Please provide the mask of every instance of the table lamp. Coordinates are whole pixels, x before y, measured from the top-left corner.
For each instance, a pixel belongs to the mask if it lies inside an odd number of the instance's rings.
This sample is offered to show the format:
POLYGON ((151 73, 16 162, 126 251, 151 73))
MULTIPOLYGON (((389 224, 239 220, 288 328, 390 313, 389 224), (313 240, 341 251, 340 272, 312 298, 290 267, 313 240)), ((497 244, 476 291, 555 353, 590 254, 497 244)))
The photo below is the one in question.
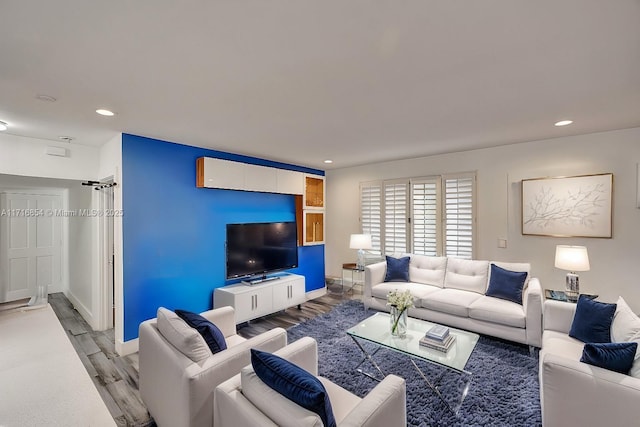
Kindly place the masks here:
POLYGON ((350 249, 358 249, 358 256, 356 266, 359 270, 364 270, 365 263, 364 252, 365 249, 372 249, 372 242, 371 235, 365 234, 351 234, 350 239, 350 249))
POLYGON ((579 276, 574 272, 581 271, 589 271, 590 267, 587 248, 583 246, 578 246, 556 245, 555 267, 561 269, 569 271, 566 277, 566 293, 568 301, 577 301, 579 293, 579 276))

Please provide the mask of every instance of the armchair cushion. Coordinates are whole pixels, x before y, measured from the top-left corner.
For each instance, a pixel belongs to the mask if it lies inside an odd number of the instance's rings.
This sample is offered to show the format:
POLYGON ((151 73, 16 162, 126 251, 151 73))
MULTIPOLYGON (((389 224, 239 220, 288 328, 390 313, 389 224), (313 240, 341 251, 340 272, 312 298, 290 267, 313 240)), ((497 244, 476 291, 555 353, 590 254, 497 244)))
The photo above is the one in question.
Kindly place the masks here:
POLYGON ((569 334, 569 336, 584 342, 593 343, 607 343, 611 342, 611 326, 616 308, 616 304, 611 304, 595 301, 581 295, 578 300, 574 317, 569 334))
POLYGON ((319 415, 325 427, 335 427, 336 423, 327 393, 321 382, 314 376, 305 370, 278 356, 257 350, 251 349, 251 356, 252 365, 257 376, 267 385, 300 406, 319 415))
POLYGON ((504 269, 491 263, 491 271, 489 285, 486 294, 488 296, 507 300, 522 305, 523 301, 522 300, 523 289, 528 273, 526 272, 516 272, 504 269))
POLYGON ((176 309, 175 313, 189 325, 197 330, 204 339, 212 353, 214 354, 226 349, 227 346, 224 335, 216 325, 197 313, 176 309))
POLYGON ((394 258, 395 257, 386 256, 386 261, 387 265, 385 278, 384 281, 387 282, 395 282, 393 281, 408 282, 409 280, 409 273, 410 257, 394 258))
POLYGON ((161 306, 157 311, 157 328, 160 333, 172 346, 194 362, 200 364, 204 362, 212 353, 204 339, 195 329, 191 327, 175 313, 161 306))
POLYGON ((589 343, 585 344, 580 361, 586 363, 606 369, 624 374, 628 373, 632 366, 638 345, 636 342, 630 342, 628 343, 589 343))

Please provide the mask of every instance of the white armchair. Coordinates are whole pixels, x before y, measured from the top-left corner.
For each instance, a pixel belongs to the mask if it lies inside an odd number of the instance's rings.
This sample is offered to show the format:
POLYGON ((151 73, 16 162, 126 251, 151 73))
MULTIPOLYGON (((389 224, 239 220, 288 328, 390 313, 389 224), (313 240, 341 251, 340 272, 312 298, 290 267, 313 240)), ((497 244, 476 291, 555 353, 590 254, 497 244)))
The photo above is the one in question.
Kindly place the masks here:
POLYGON ((580 426, 612 426, 637 425, 640 415, 640 379, 580 362, 584 343, 568 336, 576 309, 576 304, 549 300, 545 303, 543 341, 539 361, 540 396, 542 410, 543 426, 547 427, 580 426))
MULTIPOLYGON (((298 427, 314 426, 321 427, 322 423, 318 415, 296 404, 261 382, 250 365, 243 369, 241 373, 217 386, 214 395, 214 417, 216 427, 261 427, 265 426, 298 427), (243 384, 249 384, 253 389, 251 393, 243 389, 243 384)), ((337 426, 344 427, 406 427, 406 390, 405 379, 390 374, 362 399, 323 377, 318 377, 325 388, 329 396, 337 426)), ((313 338, 305 337, 273 353, 317 376, 317 343, 313 338)))
POLYGON ((210 355, 197 363, 188 357, 171 343, 158 329, 157 319, 150 319, 141 324, 139 330, 139 387, 142 400, 159 427, 213 427, 213 391, 217 385, 239 373, 242 368, 250 363, 250 349, 255 348, 265 351, 272 352, 285 346, 287 342, 286 330, 278 327, 247 340, 236 334, 235 314, 233 307, 223 307, 201 313, 206 318, 217 326, 225 337, 227 349, 215 354, 210 355))

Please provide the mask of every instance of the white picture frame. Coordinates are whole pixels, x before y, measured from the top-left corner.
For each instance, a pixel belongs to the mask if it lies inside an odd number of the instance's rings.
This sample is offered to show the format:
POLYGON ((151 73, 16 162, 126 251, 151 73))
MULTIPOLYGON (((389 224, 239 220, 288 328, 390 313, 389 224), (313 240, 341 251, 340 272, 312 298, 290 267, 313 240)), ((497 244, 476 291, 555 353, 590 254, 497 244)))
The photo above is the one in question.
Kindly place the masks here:
POLYGON ((528 235, 562 237, 587 237, 612 238, 612 215, 613 173, 565 177, 522 179, 522 235, 528 235))

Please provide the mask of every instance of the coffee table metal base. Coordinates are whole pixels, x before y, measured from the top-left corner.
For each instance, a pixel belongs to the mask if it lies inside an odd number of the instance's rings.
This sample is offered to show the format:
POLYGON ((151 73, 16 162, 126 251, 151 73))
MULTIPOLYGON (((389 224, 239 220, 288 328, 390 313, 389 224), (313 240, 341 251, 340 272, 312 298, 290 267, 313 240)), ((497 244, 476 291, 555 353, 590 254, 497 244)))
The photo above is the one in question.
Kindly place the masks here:
MULTIPOLYGON (((414 361, 414 357, 408 354, 402 353, 406 355, 418 373, 423 379, 427 385, 447 407, 453 414, 457 416, 467 394, 471 383, 472 373, 467 371, 458 371, 439 364, 433 363, 423 359, 419 359, 431 365, 441 367, 442 371, 435 380, 430 381, 425 374, 414 361), (451 371, 460 374, 463 379, 464 386, 459 401, 454 405, 447 401, 439 389, 439 384, 447 371, 451 371)), ((356 344, 363 354, 363 358, 355 368, 357 372, 370 378, 377 381, 381 381, 386 375, 373 358, 378 351, 385 347, 377 346, 373 352, 369 353, 353 335, 349 335, 356 344), (367 361, 379 372, 380 376, 377 376, 363 370, 361 367, 367 361)))

